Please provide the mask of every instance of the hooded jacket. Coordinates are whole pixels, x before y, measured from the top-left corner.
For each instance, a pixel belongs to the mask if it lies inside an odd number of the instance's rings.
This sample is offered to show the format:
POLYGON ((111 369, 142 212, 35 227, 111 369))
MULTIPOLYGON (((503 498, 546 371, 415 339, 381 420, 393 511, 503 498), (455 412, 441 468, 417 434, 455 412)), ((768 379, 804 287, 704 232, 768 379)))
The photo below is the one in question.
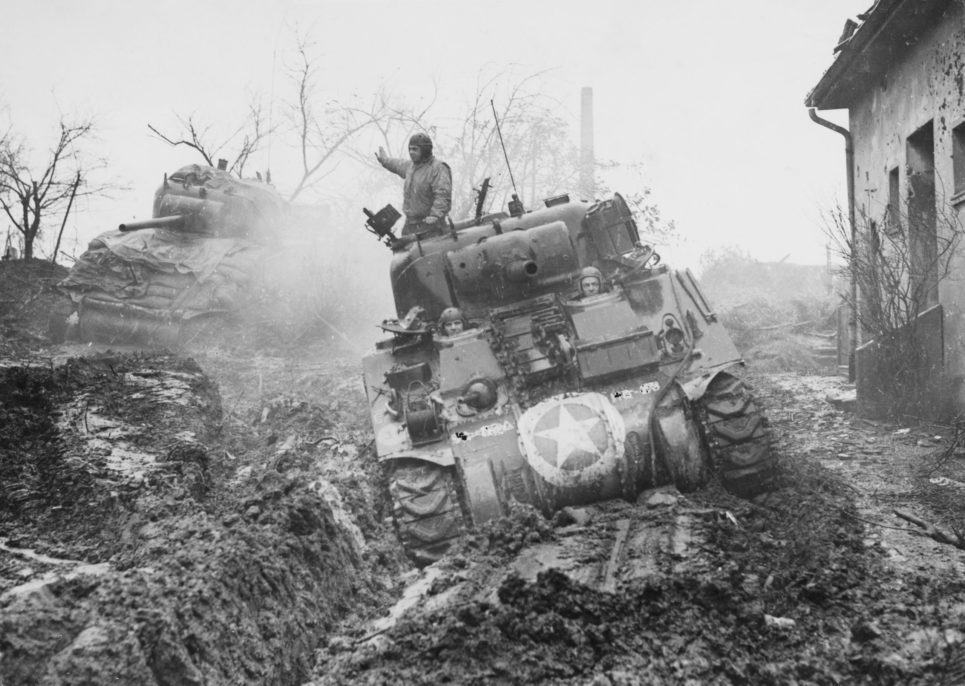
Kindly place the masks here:
POLYGON ((432 155, 426 160, 414 164, 411 160, 396 158, 386 158, 381 164, 388 170, 404 178, 403 211, 408 223, 420 222, 430 216, 442 219, 448 214, 451 208, 452 184, 450 167, 432 155))

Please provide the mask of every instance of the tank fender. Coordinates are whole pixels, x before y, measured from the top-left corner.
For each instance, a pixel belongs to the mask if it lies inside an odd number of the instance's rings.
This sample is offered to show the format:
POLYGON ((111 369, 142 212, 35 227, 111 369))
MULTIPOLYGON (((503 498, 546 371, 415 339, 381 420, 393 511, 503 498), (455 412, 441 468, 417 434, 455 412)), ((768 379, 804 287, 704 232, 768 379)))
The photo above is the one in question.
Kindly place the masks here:
POLYGON ((732 376, 734 375, 723 369, 711 369, 696 377, 684 383, 677 383, 689 401, 694 402, 699 400, 703 397, 711 383, 722 374, 732 376))
POLYGON ((430 452, 420 452, 415 454, 405 453, 395 453, 383 456, 379 456, 378 461, 385 463, 397 460, 415 460, 427 462, 442 467, 450 467, 455 466, 455 459, 451 449, 437 449, 430 452))
MULTIPOLYGON (((670 479, 680 491, 689 492, 697 489, 706 482, 708 462, 706 451, 702 442, 700 432, 689 397, 686 393, 684 384, 674 381, 655 409, 650 424, 654 431, 653 438, 656 450, 661 454, 663 468, 668 471, 670 479)), ((659 471, 655 467, 654 471, 655 477, 659 471)), ((660 485, 659 477, 654 485, 660 485)))
POLYGON ((503 516, 507 511, 504 492, 499 483, 491 460, 476 460, 462 465, 463 484, 465 489, 467 506, 474 526, 479 526, 484 523, 503 516))

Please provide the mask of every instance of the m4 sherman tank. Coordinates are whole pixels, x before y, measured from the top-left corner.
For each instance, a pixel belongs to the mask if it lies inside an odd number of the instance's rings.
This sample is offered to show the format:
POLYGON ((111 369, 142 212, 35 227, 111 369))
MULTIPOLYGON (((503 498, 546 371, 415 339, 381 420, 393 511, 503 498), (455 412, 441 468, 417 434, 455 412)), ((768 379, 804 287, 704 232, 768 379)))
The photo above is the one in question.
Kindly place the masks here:
POLYGON ((243 180, 219 168, 190 164, 165 177, 154 195, 152 219, 126 223, 93 239, 59 287, 70 296, 73 312, 55 313, 51 321, 55 339, 57 329, 66 334, 68 320, 80 340, 154 346, 179 347, 214 326, 221 326, 225 317, 237 309, 259 272, 259 268, 288 216, 288 203, 268 184, 258 180, 243 180))
POLYGON ((369 216, 368 227, 394 250, 390 273, 398 317, 381 324, 388 335, 364 361, 364 379, 379 458, 388 463, 394 517, 401 541, 412 559, 424 564, 437 560, 463 532, 504 514, 512 501, 533 505, 548 514, 563 507, 619 498, 633 499, 645 488, 672 483, 685 492, 699 487, 715 474, 732 493, 749 497, 771 490, 777 478, 764 413, 736 372, 742 358, 689 270, 671 270, 649 246, 642 245, 630 210, 620 194, 611 198, 594 204, 557 196, 535 211, 493 215, 445 226, 442 230, 396 238, 389 227, 397 213, 390 207, 369 216))

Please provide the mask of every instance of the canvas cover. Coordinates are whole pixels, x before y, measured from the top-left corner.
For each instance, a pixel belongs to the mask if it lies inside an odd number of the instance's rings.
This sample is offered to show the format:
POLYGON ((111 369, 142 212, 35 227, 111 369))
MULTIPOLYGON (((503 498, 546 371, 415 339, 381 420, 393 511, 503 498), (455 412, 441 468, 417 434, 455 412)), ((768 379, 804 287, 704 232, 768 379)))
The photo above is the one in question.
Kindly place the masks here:
POLYGON ((107 232, 95 238, 60 285, 76 302, 84 298, 132 305, 169 314, 180 312, 183 316, 232 309, 236 306, 238 296, 260 273, 259 264, 268 250, 266 246, 245 240, 206 237, 164 229, 146 229, 125 233, 118 231, 107 232))

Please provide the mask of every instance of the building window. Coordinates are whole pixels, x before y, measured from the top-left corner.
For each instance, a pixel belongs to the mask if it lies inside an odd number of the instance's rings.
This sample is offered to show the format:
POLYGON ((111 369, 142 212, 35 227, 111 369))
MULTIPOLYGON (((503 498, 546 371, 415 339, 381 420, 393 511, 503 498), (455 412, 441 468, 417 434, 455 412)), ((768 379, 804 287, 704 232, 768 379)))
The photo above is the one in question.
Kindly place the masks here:
POLYGON ((965 121, 954 128, 952 132, 952 148, 953 166, 954 194, 957 195, 965 193, 965 121))
POLYGON ((902 206, 900 194, 899 177, 899 167, 892 168, 888 175, 888 191, 886 211, 884 225, 884 230, 887 235, 892 236, 900 234, 902 229, 902 206))
POLYGON ((938 302, 938 281, 939 265, 936 206, 936 182, 933 123, 929 122, 909 137, 906 142, 907 228, 911 256, 910 275, 913 293, 920 294, 919 303, 920 309, 938 302))

